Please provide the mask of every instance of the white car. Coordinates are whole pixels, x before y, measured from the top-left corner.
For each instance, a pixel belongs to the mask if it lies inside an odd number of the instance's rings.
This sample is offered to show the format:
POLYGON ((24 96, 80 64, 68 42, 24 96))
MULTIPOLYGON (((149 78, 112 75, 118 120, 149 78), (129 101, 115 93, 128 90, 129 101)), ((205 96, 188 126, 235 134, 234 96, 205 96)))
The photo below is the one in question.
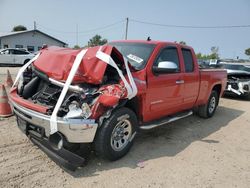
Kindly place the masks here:
POLYGON ((1 49, 0 52, 0 64, 6 64, 19 65, 23 65, 28 62, 28 61, 34 57, 34 54, 31 53, 27 51, 22 49, 8 48, 6 49, 1 49))

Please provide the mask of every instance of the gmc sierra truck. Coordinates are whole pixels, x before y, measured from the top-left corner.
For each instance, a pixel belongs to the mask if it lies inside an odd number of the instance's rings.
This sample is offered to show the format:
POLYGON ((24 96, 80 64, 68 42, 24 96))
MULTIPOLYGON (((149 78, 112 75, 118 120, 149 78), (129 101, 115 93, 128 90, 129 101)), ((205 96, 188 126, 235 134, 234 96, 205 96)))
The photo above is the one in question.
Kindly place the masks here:
POLYGON ((61 163, 75 168, 84 164, 85 158, 75 153, 81 145, 90 144, 93 148, 97 155, 109 160, 116 160, 124 156, 130 149, 137 132, 141 130, 149 130, 191 115, 195 112, 203 118, 209 118, 213 116, 217 106, 226 86, 227 74, 225 70, 211 69, 199 69, 194 51, 191 47, 175 43, 159 41, 125 40, 127 41, 114 41, 106 45, 77 50, 55 47, 47 47, 41 50, 39 54, 23 67, 20 71, 10 93, 10 100, 17 119, 18 127, 37 145, 48 155, 61 163))

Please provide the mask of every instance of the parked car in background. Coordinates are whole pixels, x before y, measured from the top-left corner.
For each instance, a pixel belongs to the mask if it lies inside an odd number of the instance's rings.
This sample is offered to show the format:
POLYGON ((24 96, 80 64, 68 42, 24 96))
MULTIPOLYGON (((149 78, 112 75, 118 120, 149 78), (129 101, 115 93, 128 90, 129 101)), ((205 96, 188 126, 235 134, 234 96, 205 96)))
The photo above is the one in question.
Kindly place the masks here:
POLYGON ((209 68, 209 63, 210 61, 209 60, 201 59, 197 59, 198 64, 200 68, 209 68))
POLYGON ((216 68, 221 61, 222 60, 214 59, 198 59, 198 63, 200 68, 216 68))
POLYGON ((227 71, 228 78, 227 85, 225 92, 226 93, 234 93, 238 95, 239 96, 246 97, 244 98, 250 99, 250 63, 221 63, 217 66, 220 68, 226 69, 227 71))
POLYGON ((9 64, 14 65, 23 65, 28 62, 28 61, 34 57, 34 54, 33 54, 28 51, 24 49, 6 48, 8 49, 1 49, 0 52, 0 64, 9 65, 9 64))
POLYGON ((216 59, 210 59, 209 61, 209 65, 212 66, 217 66, 219 64, 220 60, 216 59))

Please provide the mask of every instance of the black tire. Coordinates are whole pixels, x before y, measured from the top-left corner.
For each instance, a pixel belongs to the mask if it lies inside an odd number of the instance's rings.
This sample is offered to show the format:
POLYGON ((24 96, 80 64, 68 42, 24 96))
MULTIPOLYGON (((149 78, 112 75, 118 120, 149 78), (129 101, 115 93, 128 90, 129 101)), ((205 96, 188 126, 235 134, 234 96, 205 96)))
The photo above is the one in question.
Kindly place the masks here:
POLYGON ((217 91, 213 90, 212 91, 208 100, 206 104, 198 107, 198 115, 203 118, 209 118, 213 116, 215 112, 218 105, 219 99, 219 97, 217 91))
POLYGON ((30 61, 30 59, 26 59, 23 64, 24 65, 30 61))
POLYGON ((250 93, 243 95, 242 98, 244 100, 250 100, 250 93))
POLYGON ((97 155, 103 157, 101 158, 107 159, 113 161, 118 159, 122 157, 128 153, 130 149, 133 144, 134 137, 136 133, 137 119, 135 113, 131 110, 127 108, 123 107, 114 111, 110 117, 103 122, 97 133, 94 143, 95 151, 97 155), (123 127, 123 131, 120 131, 119 127, 123 127), (118 149, 119 147, 117 146, 122 146, 123 143, 124 145, 118 149))

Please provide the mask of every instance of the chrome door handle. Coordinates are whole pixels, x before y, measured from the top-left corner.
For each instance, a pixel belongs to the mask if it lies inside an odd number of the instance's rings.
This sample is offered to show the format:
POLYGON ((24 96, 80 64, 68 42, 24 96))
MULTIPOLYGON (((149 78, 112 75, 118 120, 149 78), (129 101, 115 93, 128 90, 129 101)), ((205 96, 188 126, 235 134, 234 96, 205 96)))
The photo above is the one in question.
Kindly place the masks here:
POLYGON ((176 84, 184 84, 184 80, 176 80, 176 84))

